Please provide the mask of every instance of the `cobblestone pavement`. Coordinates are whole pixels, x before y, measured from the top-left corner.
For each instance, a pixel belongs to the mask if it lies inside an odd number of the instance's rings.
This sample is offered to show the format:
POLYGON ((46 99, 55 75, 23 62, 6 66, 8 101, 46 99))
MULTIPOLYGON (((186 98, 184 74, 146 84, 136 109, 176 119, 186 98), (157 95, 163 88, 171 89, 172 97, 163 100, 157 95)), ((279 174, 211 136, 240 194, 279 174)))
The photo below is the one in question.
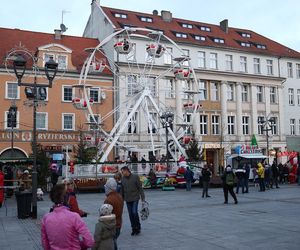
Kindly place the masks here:
MULTIPOLYGON (((282 185, 280 189, 272 189, 262 193, 258 192, 254 187, 250 187, 250 194, 238 194, 239 204, 235 205, 229 198, 229 205, 223 205, 223 194, 222 189, 209 189, 211 198, 201 198, 201 189, 194 187, 190 193, 181 188, 174 191, 146 190, 146 199, 150 204, 150 218, 142 223, 142 233, 138 236, 130 236, 131 231, 126 206, 124 210, 124 219, 122 231, 118 241, 120 250, 138 249, 175 250, 210 249, 214 250, 223 249, 243 249, 268 250, 299 249, 300 243, 300 186, 294 185, 282 185)), ((6 250, 10 249, 15 250, 20 249, 25 250, 42 249, 40 242, 40 220, 27 219, 23 220, 17 219, 16 202, 14 198, 9 198, 0 210, 0 250, 6 250)), ((92 232, 98 217, 98 208, 105 198, 104 193, 79 193, 78 200, 81 208, 89 212, 88 218, 83 218, 92 232)), ((38 209, 39 217, 48 212, 51 203, 47 196, 44 201, 38 203, 38 209)))

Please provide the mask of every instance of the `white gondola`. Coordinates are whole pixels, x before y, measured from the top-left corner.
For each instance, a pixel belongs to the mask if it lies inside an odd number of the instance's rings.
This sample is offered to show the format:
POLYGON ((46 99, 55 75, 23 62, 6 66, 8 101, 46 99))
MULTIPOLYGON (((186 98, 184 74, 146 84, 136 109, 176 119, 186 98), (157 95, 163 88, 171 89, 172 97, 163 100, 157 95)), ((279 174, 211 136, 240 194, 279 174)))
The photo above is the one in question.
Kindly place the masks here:
POLYGON ((192 77, 192 73, 193 73, 191 69, 183 68, 178 68, 180 69, 176 69, 174 72, 175 77, 180 80, 186 80, 191 78, 192 77))
MULTIPOLYGON (((75 108, 78 109, 82 110, 83 109, 87 109, 87 101, 85 99, 77 98, 73 98, 72 102, 75 108)), ((93 104, 94 100, 93 102, 93 99, 90 99, 89 102, 91 104, 93 104)))
POLYGON ((99 73, 103 72, 104 68, 105 70, 106 64, 104 62, 100 61, 101 62, 91 62, 90 71, 90 72, 99 73))
POLYGON ((149 55, 150 56, 158 58, 162 56, 164 53, 166 49, 163 45, 159 44, 150 44, 149 46, 148 44, 146 50, 149 55))
POLYGON ((132 50, 133 46, 133 44, 127 40, 126 39, 122 39, 124 40, 118 41, 118 42, 114 44, 114 48, 118 53, 123 54, 127 54, 132 50))
POLYGON ((196 108, 196 112, 198 112, 202 107, 202 105, 200 104, 189 103, 185 103, 184 105, 183 103, 183 107, 187 113, 193 113, 196 108))

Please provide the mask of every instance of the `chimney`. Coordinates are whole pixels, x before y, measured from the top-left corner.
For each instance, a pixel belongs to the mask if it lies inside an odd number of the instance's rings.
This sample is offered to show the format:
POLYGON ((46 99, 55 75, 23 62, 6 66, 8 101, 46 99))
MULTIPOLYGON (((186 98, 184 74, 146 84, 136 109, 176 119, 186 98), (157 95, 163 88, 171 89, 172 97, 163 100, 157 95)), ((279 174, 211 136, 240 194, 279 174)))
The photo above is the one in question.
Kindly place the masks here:
POLYGON ((153 10, 152 14, 154 15, 152 16, 158 16, 158 11, 157 10, 153 10))
POLYGON ((171 22, 172 20, 172 13, 169 11, 162 10, 161 12, 161 16, 164 21, 167 22, 171 22))
POLYGON ((222 30, 226 33, 228 33, 228 19, 224 19, 224 20, 220 22, 220 26, 221 30, 222 30))
POLYGON ((57 40, 61 40, 62 36, 62 34, 61 30, 57 29, 55 29, 54 32, 54 38, 57 40))

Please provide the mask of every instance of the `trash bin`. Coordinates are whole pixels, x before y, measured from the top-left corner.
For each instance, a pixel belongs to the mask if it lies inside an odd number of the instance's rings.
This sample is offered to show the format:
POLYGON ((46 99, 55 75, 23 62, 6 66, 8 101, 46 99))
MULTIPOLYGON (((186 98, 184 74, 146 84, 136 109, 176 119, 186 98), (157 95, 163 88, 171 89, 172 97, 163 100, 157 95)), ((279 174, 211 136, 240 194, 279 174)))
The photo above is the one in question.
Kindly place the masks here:
POLYGON ((32 196, 32 192, 24 191, 20 192, 17 192, 15 193, 17 202, 17 210, 18 214, 17 215, 19 219, 25 219, 31 216, 31 206, 32 196))

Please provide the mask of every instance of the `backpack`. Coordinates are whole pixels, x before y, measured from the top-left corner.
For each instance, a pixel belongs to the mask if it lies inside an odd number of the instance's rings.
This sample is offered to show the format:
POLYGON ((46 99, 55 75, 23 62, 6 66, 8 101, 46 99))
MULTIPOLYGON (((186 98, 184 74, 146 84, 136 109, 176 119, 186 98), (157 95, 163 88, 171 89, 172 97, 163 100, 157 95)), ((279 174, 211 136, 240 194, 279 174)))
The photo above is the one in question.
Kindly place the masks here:
POLYGON ((225 184, 226 183, 228 185, 233 186, 234 184, 234 175, 231 173, 230 173, 226 174, 225 184))

